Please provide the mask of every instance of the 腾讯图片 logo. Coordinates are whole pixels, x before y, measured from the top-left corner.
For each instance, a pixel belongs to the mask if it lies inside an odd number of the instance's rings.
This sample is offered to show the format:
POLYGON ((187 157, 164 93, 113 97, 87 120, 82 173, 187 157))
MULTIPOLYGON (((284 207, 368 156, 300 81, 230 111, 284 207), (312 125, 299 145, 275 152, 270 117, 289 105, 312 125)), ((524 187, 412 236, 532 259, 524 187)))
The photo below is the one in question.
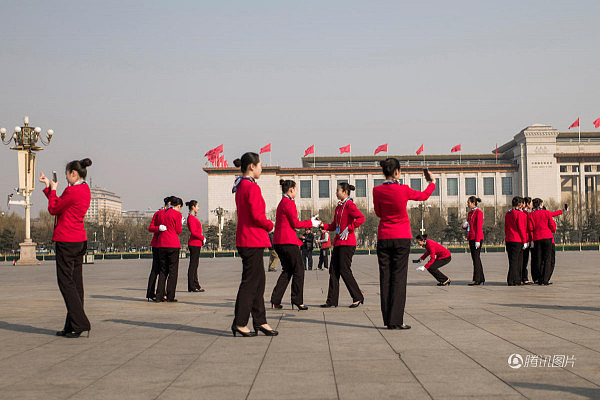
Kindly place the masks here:
POLYGON ((524 357, 517 353, 513 353, 508 358, 508 366, 513 369, 518 369, 522 367, 545 368, 543 367, 550 368, 554 367, 561 368, 567 367, 569 364, 574 367, 575 356, 559 355, 535 355, 531 354, 524 357))
POLYGON ((508 364, 511 368, 516 369, 521 368, 523 364, 523 359, 521 355, 519 354, 514 353, 509 356, 508 360, 508 364))

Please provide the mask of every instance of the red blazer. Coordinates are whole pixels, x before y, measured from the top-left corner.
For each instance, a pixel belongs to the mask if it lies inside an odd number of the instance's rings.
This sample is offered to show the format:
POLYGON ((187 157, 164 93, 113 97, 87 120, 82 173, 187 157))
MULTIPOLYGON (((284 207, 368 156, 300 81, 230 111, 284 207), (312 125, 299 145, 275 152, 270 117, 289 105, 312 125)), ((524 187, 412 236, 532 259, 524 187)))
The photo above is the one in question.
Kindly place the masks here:
POLYGON ((532 233, 533 237, 533 241, 545 239, 553 239, 553 234, 556 230, 557 227, 555 221, 554 221, 550 212, 542 209, 538 209, 531 212, 528 219, 528 228, 532 233))
POLYGON ((356 246, 357 244, 354 230, 364 223, 365 219, 363 215, 358 209, 352 199, 348 198, 344 203, 339 202, 334 214, 334 220, 329 224, 323 223, 325 230, 332 231, 336 231, 336 228, 339 227, 339 233, 336 233, 333 245, 338 246, 346 245, 347 246, 356 246), (339 235, 347 226, 349 233, 346 240, 341 240, 339 235))
POLYGON ((247 179, 242 179, 239 184, 235 193, 238 220, 236 234, 236 247, 249 247, 260 248, 271 247, 271 244, 268 233, 273 229, 273 223, 266 218, 266 205, 262 195, 260 187, 255 183, 247 179))
POLYGON ((46 187, 43 191, 48 199, 48 210, 50 214, 56 216, 52 240, 56 242, 80 242, 87 241, 87 235, 84 226, 84 218, 90 204, 91 196, 89 187, 86 182, 66 187, 61 196, 57 198, 56 191, 46 187))
MULTIPOLYGON (((531 231, 529 229, 529 225, 527 228, 527 240, 528 242, 532 242, 533 240, 533 235, 531 231)), ((532 212, 528 209, 523 209, 522 211, 525 215, 527 217, 527 221, 529 220, 529 216, 531 213, 532 212)))
POLYGON ((469 223, 467 237, 468 240, 473 240, 477 242, 481 242, 484 238, 483 231, 483 213, 479 208, 475 208, 469 212, 467 218, 467 222, 469 223))
POLYGON ((321 235, 319 240, 324 240, 325 235, 327 234, 327 241, 320 243, 320 248, 322 249, 326 249, 331 247, 331 237, 328 232, 323 232, 321 235))
POLYGON ((160 213, 164 211, 166 209, 162 208, 155 212, 153 216, 150 224, 148 230, 149 232, 153 232, 153 236, 150 245, 152 247, 158 247, 158 239, 160 231, 159 230, 159 226, 157 223, 160 213))
POLYGON ((525 243, 529 241, 528 237, 527 222, 527 214, 520 210, 516 209, 510 209, 505 215, 505 242, 514 242, 525 243))
POLYGON ((157 247, 170 248, 181 248, 179 237, 182 231, 182 213, 172 208, 167 208, 164 212, 160 213, 157 219, 157 225, 165 225, 168 230, 159 233, 157 247))
POLYGON ((387 183, 374 187, 373 194, 374 209, 376 214, 380 219, 378 230, 378 239, 410 239, 412 236, 409 218, 406 207, 408 200, 423 201, 427 200, 435 188, 435 184, 430 183, 425 190, 421 192, 412 189, 406 185, 391 183, 387 183))
POLYGON ((450 257, 451 255, 450 251, 446 248, 440 244, 432 240, 427 239, 425 244, 426 252, 419 259, 423 260, 428 256, 431 258, 425 266, 426 270, 435 262, 436 258, 443 259, 450 257))
POLYGON ((188 246, 195 246, 202 247, 204 243, 204 237, 202 231, 202 227, 201 223, 195 215, 189 214, 187 220, 187 224, 190 234, 188 242, 188 246))
POLYGON ((302 241, 297 237, 295 229, 308 229, 312 228, 312 223, 310 220, 304 221, 299 221, 297 214, 297 209, 294 201, 284 195, 277 208, 275 230, 273 240, 273 244, 294 244, 299 246, 302 245, 302 241))

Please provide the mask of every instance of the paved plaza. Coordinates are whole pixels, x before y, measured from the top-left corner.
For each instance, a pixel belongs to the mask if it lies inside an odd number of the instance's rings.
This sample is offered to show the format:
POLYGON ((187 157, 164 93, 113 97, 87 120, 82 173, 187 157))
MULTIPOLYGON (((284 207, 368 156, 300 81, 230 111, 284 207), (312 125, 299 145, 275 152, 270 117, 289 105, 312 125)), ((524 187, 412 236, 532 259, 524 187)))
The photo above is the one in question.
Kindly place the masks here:
MULTIPOLYGON (((442 270, 454 280, 450 287, 437 287, 428 272, 417 272, 410 263, 405 323, 412 325, 411 331, 391 331, 383 329, 380 311, 377 260, 375 256, 355 256, 352 269, 365 296, 365 304, 356 310, 347 308, 351 301, 342 283, 340 307, 324 310, 318 307, 326 298, 328 271, 306 271, 305 302, 309 311, 291 311, 288 291, 284 310, 267 310, 268 322, 281 333, 276 337, 233 338, 229 329, 242 268, 239 258, 200 259, 199 276, 206 293, 188 293, 186 284, 187 260, 181 260, 177 303, 149 303, 143 298, 151 260, 103 261, 84 266, 86 309, 92 324, 91 338, 65 339, 53 335, 64 325, 65 307, 57 287, 53 261, 37 267, 14 267, 8 263, 0 263, 0 284, 4 297, 0 304, 0 398, 5 399, 439 399, 481 398, 514 399, 600 399, 600 252, 558 252, 553 286, 506 287, 507 260, 503 253, 482 255, 487 282, 485 286, 468 287, 472 270, 469 255, 459 254, 442 270), (521 368, 511 368, 507 361, 512 354, 513 365, 521 368)), ((267 273, 266 302, 279 274, 267 273)))

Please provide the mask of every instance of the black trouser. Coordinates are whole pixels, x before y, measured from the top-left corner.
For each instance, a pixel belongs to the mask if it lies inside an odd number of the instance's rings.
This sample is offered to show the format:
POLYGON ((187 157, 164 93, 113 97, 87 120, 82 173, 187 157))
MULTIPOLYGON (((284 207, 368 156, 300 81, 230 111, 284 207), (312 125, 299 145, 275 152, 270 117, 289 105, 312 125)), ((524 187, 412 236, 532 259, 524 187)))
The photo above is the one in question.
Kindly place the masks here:
POLYGON ((274 247, 279 257, 282 267, 282 271, 274 288, 271 297, 271 303, 276 304, 281 304, 284 293, 291 279, 292 280, 291 289, 291 300, 292 304, 303 305, 304 270, 300 250, 298 245, 288 244, 274 245, 274 247))
POLYGON ((509 263, 509 267, 507 277, 507 284, 510 286, 516 285, 520 285, 522 281, 523 243, 519 242, 507 242, 505 243, 509 263))
POLYGON ((538 242, 533 242, 533 246, 535 246, 530 250, 531 260, 531 271, 532 281, 536 283, 540 282, 541 281, 539 265, 539 258, 538 253, 536 247, 537 247, 536 243, 538 242))
POLYGON ((472 260, 474 269, 473 272, 473 282, 485 282, 485 279, 482 265, 480 256, 481 248, 482 244, 483 246, 483 241, 480 242, 480 246, 477 250, 475 247, 475 240, 469 240, 469 246, 472 260))
POLYGON ((352 258, 355 250, 355 246, 335 246, 333 250, 329 272, 329 285, 326 303, 333 306, 337 306, 339 298, 339 279, 342 278, 352 298, 353 302, 364 301, 364 298, 354 277, 351 270, 352 258))
POLYGON ((440 283, 444 283, 450 279, 438 269, 447 264, 451 261, 451 256, 449 256, 449 257, 441 259, 436 259, 432 265, 428 268, 428 272, 440 283))
POLYGON ((528 248, 522 250, 522 261, 521 278, 521 282, 524 283, 528 281, 528 271, 527 267, 529 260, 530 250, 529 246, 528 248))
POLYGON ((549 282, 553 273, 555 267, 556 257, 556 247, 554 242, 552 242, 551 259, 551 263, 550 274, 548 277, 547 282, 549 282))
MULTIPOLYGON (((535 241, 534 250, 536 254, 536 260, 537 258, 536 266, 537 272, 539 275, 539 284, 547 284, 552 274, 552 239, 543 239, 535 241)), ((534 268, 532 264, 532 275, 534 268)))
POLYGON ((321 248, 319 254, 319 260, 318 267, 320 270, 324 266, 325 269, 328 269, 328 255, 329 251, 327 250, 330 248, 321 248))
POLYGON ((234 324, 238 326, 247 326, 249 319, 251 313, 254 326, 259 326, 267 323, 264 302, 265 279, 264 262, 263 258, 264 248, 238 247, 237 250, 242 259, 243 268, 242 273, 242 278, 236 299, 234 324))
POLYGON ((312 249, 304 249, 303 247, 302 252, 302 256, 304 268, 305 270, 307 266, 307 260, 308 262, 308 269, 312 271, 313 266, 312 249))
POLYGON ((157 288, 156 297, 159 301, 162 301, 165 295, 165 282, 166 284, 166 294, 167 300, 174 300, 175 296, 178 276, 179 256, 180 248, 171 248, 161 247, 159 250, 160 271, 157 288))
POLYGON ((201 288, 198 278, 198 268, 201 246, 188 246, 190 253, 190 260, 188 268, 188 291, 196 290, 201 288))
MULTIPOLYGON (((408 259, 410 251, 410 239, 381 239, 377 241, 377 254, 379 267, 380 283, 380 293, 381 309, 384 325, 402 325, 406 298, 406 288, 408 264, 408 259)), ((333 268, 333 257, 332 259, 332 270, 333 268)))
POLYGON ((155 297, 156 293, 155 289, 158 276, 160 272, 159 248, 155 247, 152 247, 152 265, 150 275, 149 274, 148 282, 146 298, 151 299, 155 297))
POLYGON ((56 252, 56 266, 58 286, 63 297, 67 310, 67 314, 64 327, 64 331, 69 332, 81 332, 90 330, 90 323, 84 311, 84 294, 82 268, 83 262, 83 257, 87 250, 87 242, 55 242, 56 252))

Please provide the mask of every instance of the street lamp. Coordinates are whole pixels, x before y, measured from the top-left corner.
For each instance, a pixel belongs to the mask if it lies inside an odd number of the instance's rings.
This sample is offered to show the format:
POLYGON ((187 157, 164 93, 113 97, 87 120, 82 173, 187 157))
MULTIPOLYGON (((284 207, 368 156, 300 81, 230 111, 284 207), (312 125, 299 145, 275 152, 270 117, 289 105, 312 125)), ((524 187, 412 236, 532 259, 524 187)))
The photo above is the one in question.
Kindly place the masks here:
POLYGON ((217 209, 210 211, 216 214, 218 218, 218 251, 222 251, 222 233, 224 226, 224 212, 228 212, 221 207, 218 207, 217 209))
POLYGON ((419 208, 420 210, 421 226, 420 231, 422 236, 425 232, 424 223, 424 212, 426 208, 430 208, 432 206, 428 204, 425 204, 425 202, 422 202, 417 205, 416 205, 411 208, 419 208))
POLYGON ((51 128, 47 130, 45 139, 41 134, 42 130, 40 127, 33 127, 29 125, 29 116, 24 116, 24 126, 16 126, 11 136, 6 140, 7 129, 0 127, 0 137, 3 144, 8 145, 14 142, 10 149, 18 151, 18 157, 19 185, 15 192, 24 197, 24 200, 9 200, 9 204, 25 206, 25 239, 23 243, 20 243, 20 256, 17 265, 36 265, 40 264, 36 257, 36 243, 32 242, 31 235, 30 210, 31 204, 30 197, 35 187, 35 153, 44 149, 37 145, 38 140, 45 146, 50 144, 54 132, 51 128))

